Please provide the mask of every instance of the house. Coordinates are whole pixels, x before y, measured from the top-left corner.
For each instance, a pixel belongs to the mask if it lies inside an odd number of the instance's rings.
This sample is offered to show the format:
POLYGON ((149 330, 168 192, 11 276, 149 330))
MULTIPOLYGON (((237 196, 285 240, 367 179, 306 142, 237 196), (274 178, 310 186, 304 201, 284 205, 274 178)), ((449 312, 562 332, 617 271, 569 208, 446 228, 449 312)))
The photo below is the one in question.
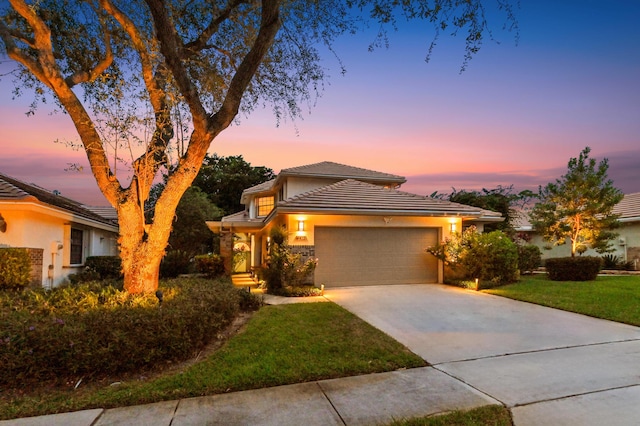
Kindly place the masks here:
POLYGON ((78 272, 83 268, 85 259, 89 256, 117 255, 118 226, 112 209, 99 208, 95 211, 80 203, 32 184, 28 184, 0 173, 0 247, 13 247, 28 248, 32 262, 32 285, 49 288, 57 286, 64 282, 69 274, 78 272))
MULTIPOLYGON (((619 235, 612 243, 613 252, 611 254, 617 257, 624 262, 633 262, 635 271, 640 269, 640 192, 638 193, 626 194, 622 200, 614 207, 612 212, 619 215, 620 227, 614 231, 619 235)), ((558 257, 565 257, 570 256, 570 245, 566 244, 558 246, 552 246, 534 231, 526 215, 521 215, 516 226, 516 231, 526 234, 531 244, 534 244, 541 248, 543 259, 558 257)), ((593 256, 601 256, 592 249, 589 249, 583 254, 593 256)))
POLYGON ((235 272, 247 271, 265 264, 268 251, 270 229, 281 226, 288 233, 288 243, 293 251, 318 260, 314 279, 316 285, 334 286, 427 283, 443 282, 443 266, 436 258, 425 252, 425 248, 434 245, 464 225, 474 224, 481 228, 484 224, 504 220, 499 213, 400 191, 399 187, 407 181, 404 177, 331 162, 320 163, 284 169, 274 179, 247 189, 242 194, 241 201, 246 210, 224 217, 218 222, 206 222, 213 232, 220 233, 221 254, 227 261, 226 268, 235 272))

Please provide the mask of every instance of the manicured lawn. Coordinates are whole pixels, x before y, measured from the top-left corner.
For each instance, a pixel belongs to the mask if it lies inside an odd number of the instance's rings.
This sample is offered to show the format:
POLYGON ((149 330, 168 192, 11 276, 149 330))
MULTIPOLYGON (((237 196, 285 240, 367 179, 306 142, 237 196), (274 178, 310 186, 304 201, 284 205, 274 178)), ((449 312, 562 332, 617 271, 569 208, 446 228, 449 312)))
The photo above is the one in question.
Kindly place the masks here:
POLYGON ((251 318, 244 331, 231 338, 223 347, 201 361, 179 370, 153 379, 125 381, 115 386, 81 386, 74 390, 42 389, 36 394, 25 394, 8 391, 0 392, 0 419, 13 418, 98 407, 105 408, 138 404, 317 380, 424 366, 425 362, 393 339, 333 303, 315 303, 264 307, 251 318))
POLYGON ((595 281, 579 282, 564 282, 547 280, 546 275, 521 276, 521 281, 517 283, 485 291, 485 292, 518 300, 525 301, 600 318, 640 326, 640 276, 599 276, 595 281))
POLYGON ((389 426, 512 426, 512 422, 510 412, 506 407, 499 405, 490 405, 467 411, 460 411, 438 416, 432 416, 407 420, 402 420, 391 423, 389 426))

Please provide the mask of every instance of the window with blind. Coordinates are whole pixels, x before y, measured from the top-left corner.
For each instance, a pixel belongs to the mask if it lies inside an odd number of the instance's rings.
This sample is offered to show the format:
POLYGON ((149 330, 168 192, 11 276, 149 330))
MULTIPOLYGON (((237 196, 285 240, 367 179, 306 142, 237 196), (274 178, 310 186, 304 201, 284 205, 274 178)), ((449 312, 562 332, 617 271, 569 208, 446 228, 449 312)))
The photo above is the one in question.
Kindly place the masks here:
POLYGON ((70 236, 70 264, 74 265, 78 265, 83 263, 83 231, 79 229, 72 228, 70 236))

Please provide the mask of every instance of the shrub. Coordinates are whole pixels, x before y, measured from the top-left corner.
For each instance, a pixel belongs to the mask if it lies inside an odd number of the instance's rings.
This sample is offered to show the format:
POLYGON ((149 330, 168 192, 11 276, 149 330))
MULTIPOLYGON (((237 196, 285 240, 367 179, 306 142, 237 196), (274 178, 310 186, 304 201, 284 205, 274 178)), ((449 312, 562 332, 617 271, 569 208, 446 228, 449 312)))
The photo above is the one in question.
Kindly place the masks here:
POLYGON ((276 295, 288 297, 299 297, 318 296, 322 296, 322 291, 320 288, 313 286, 286 286, 272 292, 271 293, 276 295))
POLYGON ((29 285, 31 278, 31 261, 27 250, 23 248, 0 248, 0 289, 23 288, 29 285))
POLYGON ((221 276, 225 274, 224 262, 223 258, 219 255, 215 254, 208 254, 204 255, 198 255, 194 257, 195 266, 197 271, 207 275, 207 277, 214 278, 221 276))
POLYGON ((265 282, 268 293, 276 293, 287 287, 296 287, 308 284, 311 280, 317 264, 317 259, 309 259, 303 263, 301 254, 294 254, 286 243, 286 236, 283 230, 276 227, 270 232, 271 243, 267 265, 261 272, 265 282))
POLYGON ((545 264, 549 279, 557 281, 590 281, 595 280, 602 265, 602 261, 600 257, 586 256, 580 256, 578 257, 572 257, 554 258, 546 259, 545 264))
POLYGON ((120 256, 91 256, 86 258, 85 264, 87 269, 96 272, 101 280, 114 279, 118 279, 122 277, 122 268, 120 256))
POLYGON ((255 311, 259 309, 263 304, 263 298, 254 294, 249 291, 242 289, 237 289, 239 296, 239 306, 242 311, 255 311))
MULTIPOLYGON (((237 314, 244 296, 227 280, 179 279, 161 283, 165 300, 160 309, 155 295, 131 295, 116 288, 95 283, 63 287, 47 291, 40 289, 16 293, 0 292, 0 316, 3 326, 0 332, 0 387, 25 388, 33 385, 71 382, 151 369, 157 370, 169 363, 189 358, 194 355, 216 336, 237 314)), ((251 301, 243 304, 255 309, 255 302, 251 301)))
POLYGON ((490 288, 512 282, 517 281, 519 277, 518 272, 518 254, 516 244, 505 234, 501 231, 494 231, 489 233, 479 234, 477 236, 467 253, 461 260, 461 265, 466 272, 468 278, 478 278, 482 284, 482 288, 490 288))
POLYGON ((634 261, 628 261, 626 262, 618 256, 610 254, 602 256, 603 264, 602 269, 623 270, 634 270, 634 261))
POLYGON ((540 248, 535 245, 529 244, 523 245, 518 245, 518 263, 519 269, 521 274, 531 273, 540 266, 541 262, 541 253, 540 248))
POLYGON ((73 285, 77 285, 83 283, 91 282, 100 280, 100 274, 93 270, 87 268, 82 271, 77 273, 68 275, 69 282, 73 285))
POLYGON ((474 227, 470 227, 461 234, 455 234, 436 246, 427 248, 427 252, 444 261, 449 277, 446 282, 459 283, 469 279, 475 282, 476 278, 480 280, 484 289, 518 280, 518 259, 517 246, 507 235, 500 231, 479 234, 474 227))
POLYGON ((163 258, 160 265, 160 278, 175 278, 182 274, 188 273, 191 265, 191 260, 187 252, 179 250, 173 250, 167 252, 163 258))

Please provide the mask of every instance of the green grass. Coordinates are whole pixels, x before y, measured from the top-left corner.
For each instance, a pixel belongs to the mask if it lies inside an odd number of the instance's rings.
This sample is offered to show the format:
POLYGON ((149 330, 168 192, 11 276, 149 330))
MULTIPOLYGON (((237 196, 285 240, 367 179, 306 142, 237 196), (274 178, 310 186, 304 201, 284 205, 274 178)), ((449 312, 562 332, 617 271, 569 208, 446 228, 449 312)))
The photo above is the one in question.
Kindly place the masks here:
POLYGON ((442 415, 395 421, 388 426, 513 426, 509 410, 503 406, 499 405, 490 405, 466 411, 458 411, 442 415))
POLYGON ((513 284, 484 291, 488 293, 587 315, 633 325, 640 326, 640 276, 617 275, 607 276, 599 276, 595 281, 575 282, 552 281, 547 279, 546 275, 522 276, 521 281, 513 284))
POLYGON ((425 362, 393 339, 333 303, 315 303, 264 307, 251 318, 244 331, 231 338, 223 347, 202 361, 180 370, 151 380, 122 382, 119 386, 87 387, 81 386, 76 390, 45 389, 33 395, 7 391, 0 392, 0 419, 21 417, 99 407, 106 408, 131 405, 302 382, 424 366, 425 362))

